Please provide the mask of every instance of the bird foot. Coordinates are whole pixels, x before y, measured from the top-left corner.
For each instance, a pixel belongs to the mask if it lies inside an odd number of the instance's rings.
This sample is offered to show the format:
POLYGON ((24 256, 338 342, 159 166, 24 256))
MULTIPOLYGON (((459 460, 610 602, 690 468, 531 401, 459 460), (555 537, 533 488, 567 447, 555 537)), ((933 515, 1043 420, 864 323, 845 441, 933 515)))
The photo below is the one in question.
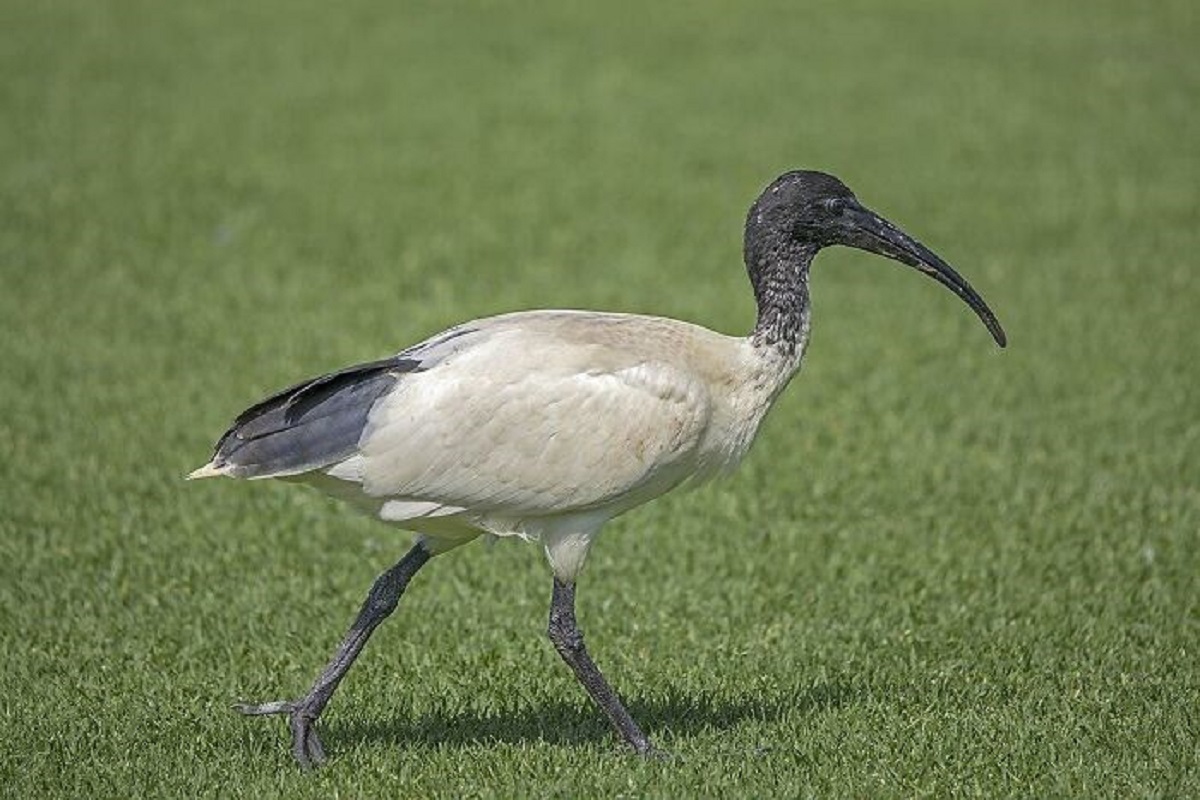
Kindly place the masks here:
POLYGON ((647 741, 641 746, 630 744, 637 755, 647 761, 667 762, 675 760, 675 755, 671 752, 660 748, 647 741))
POLYGON ((326 757, 315 726, 319 714, 312 712, 306 698, 296 701, 275 701, 258 704, 237 704, 233 707, 242 714, 250 716, 287 715, 293 739, 292 752, 294 758, 303 769, 311 769, 321 764, 326 757))

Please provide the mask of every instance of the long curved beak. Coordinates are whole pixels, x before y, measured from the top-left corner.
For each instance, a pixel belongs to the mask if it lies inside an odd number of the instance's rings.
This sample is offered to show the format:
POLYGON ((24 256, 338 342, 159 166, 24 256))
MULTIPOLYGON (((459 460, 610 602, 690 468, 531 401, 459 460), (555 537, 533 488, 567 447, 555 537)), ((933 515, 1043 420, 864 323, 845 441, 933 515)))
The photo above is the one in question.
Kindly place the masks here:
POLYGON ((952 291, 973 309, 1001 348, 1006 347, 1007 337, 1001 325, 985 302, 963 277, 932 251, 887 220, 861 205, 854 204, 843 214, 837 243, 885 256, 919 270, 952 291))

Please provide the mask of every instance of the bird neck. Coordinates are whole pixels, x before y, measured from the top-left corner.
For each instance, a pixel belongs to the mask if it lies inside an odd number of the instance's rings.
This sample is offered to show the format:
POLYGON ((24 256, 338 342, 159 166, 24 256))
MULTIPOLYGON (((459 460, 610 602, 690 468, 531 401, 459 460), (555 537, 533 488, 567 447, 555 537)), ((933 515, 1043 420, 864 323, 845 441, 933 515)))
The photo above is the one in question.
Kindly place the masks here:
POLYGON ((746 264, 757 303, 757 320, 751 339, 755 347, 770 347, 782 351, 784 355, 798 359, 806 343, 809 326, 810 308, 808 285, 809 267, 819 248, 815 245, 787 239, 777 239, 769 247, 746 249, 746 264))

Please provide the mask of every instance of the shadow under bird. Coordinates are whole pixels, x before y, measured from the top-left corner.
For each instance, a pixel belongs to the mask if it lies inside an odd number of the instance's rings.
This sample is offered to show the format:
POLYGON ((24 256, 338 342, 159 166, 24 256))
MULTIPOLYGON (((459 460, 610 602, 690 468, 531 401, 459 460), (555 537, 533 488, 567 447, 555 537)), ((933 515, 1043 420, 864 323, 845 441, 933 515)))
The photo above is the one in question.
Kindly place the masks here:
POLYGON ((309 484, 385 522, 418 534, 410 551, 377 578, 350 629, 309 691, 297 699, 238 706, 246 714, 288 716, 294 757, 305 768, 325 759, 315 723, 373 631, 394 609, 413 576, 431 559, 487 533, 541 542, 554 576, 548 630, 553 645, 623 741, 641 755, 655 750, 588 654, 575 614, 575 585, 590 546, 605 522, 688 481, 703 480, 733 469, 747 452, 763 419, 801 364, 810 328, 809 272, 814 257, 825 246, 845 245, 885 256, 927 274, 966 302, 1002 348, 1007 341, 998 320, 968 282, 932 251, 862 204, 840 180, 818 171, 791 171, 774 180, 752 205, 745 224, 744 259, 757 303, 757 322, 747 337, 726 336, 684 321, 651 316, 562 310, 525 311, 466 322, 386 358, 341 369, 278 392, 244 411, 220 439, 211 460, 188 477, 276 478, 309 484))

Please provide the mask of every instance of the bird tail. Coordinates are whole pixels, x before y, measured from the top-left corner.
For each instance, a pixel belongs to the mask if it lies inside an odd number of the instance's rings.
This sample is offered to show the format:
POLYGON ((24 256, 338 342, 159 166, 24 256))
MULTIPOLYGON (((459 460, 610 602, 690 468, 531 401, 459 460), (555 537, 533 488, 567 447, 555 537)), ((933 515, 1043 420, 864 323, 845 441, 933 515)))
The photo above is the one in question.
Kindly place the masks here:
POLYGON ((220 466, 215 465, 215 459, 194 470, 186 476, 186 480, 191 480, 221 476, 227 473, 228 467, 224 465, 220 466))

